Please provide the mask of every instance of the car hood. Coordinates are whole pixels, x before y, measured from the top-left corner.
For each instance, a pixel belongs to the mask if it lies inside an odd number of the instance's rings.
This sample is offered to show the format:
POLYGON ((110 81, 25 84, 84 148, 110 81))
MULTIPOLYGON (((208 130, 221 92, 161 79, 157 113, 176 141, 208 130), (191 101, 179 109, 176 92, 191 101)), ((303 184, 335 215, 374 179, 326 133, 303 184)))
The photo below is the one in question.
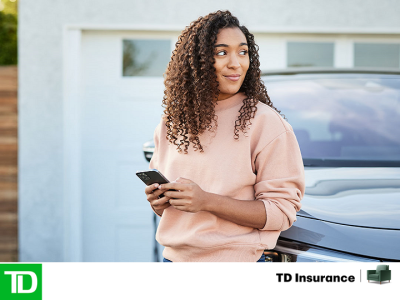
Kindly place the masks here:
POLYGON ((320 220, 339 224, 363 227, 400 230, 400 168, 305 168, 306 188, 304 197, 302 201, 302 207, 297 215, 301 217, 320 220))

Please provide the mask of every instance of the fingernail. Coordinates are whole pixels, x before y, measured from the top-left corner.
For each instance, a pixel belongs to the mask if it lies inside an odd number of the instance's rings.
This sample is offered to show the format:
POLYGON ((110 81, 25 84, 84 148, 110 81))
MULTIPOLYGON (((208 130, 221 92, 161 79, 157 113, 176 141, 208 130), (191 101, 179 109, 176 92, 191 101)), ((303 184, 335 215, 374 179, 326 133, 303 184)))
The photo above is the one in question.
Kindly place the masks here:
POLYGON ((160 185, 157 183, 155 183, 154 186, 156 188, 160 185))
POLYGON ((160 186, 159 184, 158 189, 161 189, 161 185, 160 186))

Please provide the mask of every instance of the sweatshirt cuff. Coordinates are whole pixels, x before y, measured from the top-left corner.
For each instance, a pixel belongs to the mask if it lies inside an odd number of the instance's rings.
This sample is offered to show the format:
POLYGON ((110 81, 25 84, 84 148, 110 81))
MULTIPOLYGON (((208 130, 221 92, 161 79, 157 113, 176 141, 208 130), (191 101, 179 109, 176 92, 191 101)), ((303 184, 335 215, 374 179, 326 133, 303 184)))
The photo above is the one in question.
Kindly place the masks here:
POLYGON ((274 230, 283 231, 286 226, 286 228, 290 227, 289 225, 289 221, 287 217, 275 204, 270 201, 272 200, 266 200, 260 199, 264 204, 265 209, 266 213, 266 221, 265 226, 261 229, 259 230, 274 230))

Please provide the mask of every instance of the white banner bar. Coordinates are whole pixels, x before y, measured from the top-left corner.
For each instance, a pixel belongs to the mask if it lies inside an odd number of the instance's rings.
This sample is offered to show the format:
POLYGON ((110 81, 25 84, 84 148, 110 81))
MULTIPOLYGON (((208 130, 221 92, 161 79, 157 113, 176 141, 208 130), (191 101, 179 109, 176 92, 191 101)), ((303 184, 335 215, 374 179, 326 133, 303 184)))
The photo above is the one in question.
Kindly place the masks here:
POLYGON ((387 296, 398 296, 400 276, 400 263, 43 263, 43 300, 60 299, 184 299, 267 299, 271 298, 294 299, 346 299, 381 299, 387 296), (377 266, 382 264, 389 265, 391 272, 391 280, 383 282, 367 281, 367 270, 375 270, 377 266))

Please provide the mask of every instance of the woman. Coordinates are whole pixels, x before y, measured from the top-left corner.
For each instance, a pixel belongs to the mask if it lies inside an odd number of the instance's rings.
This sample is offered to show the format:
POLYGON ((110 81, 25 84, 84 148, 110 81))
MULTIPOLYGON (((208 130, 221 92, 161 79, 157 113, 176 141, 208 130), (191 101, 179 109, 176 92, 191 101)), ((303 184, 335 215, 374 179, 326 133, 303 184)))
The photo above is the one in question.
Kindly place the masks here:
POLYGON ((146 187, 145 192, 152 208, 161 218, 156 237, 158 242, 165 246, 164 261, 182 262, 187 261, 262 261, 264 249, 273 249, 280 232, 289 228, 295 220, 304 191, 304 170, 299 147, 291 126, 281 117, 273 105, 260 78, 258 48, 251 33, 228 11, 217 11, 192 22, 180 35, 165 75, 165 89, 163 101, 164 115, 154 134, 155 150, 149 167, 157 169, 173 182, 160 185, 156 184, 146 187))

